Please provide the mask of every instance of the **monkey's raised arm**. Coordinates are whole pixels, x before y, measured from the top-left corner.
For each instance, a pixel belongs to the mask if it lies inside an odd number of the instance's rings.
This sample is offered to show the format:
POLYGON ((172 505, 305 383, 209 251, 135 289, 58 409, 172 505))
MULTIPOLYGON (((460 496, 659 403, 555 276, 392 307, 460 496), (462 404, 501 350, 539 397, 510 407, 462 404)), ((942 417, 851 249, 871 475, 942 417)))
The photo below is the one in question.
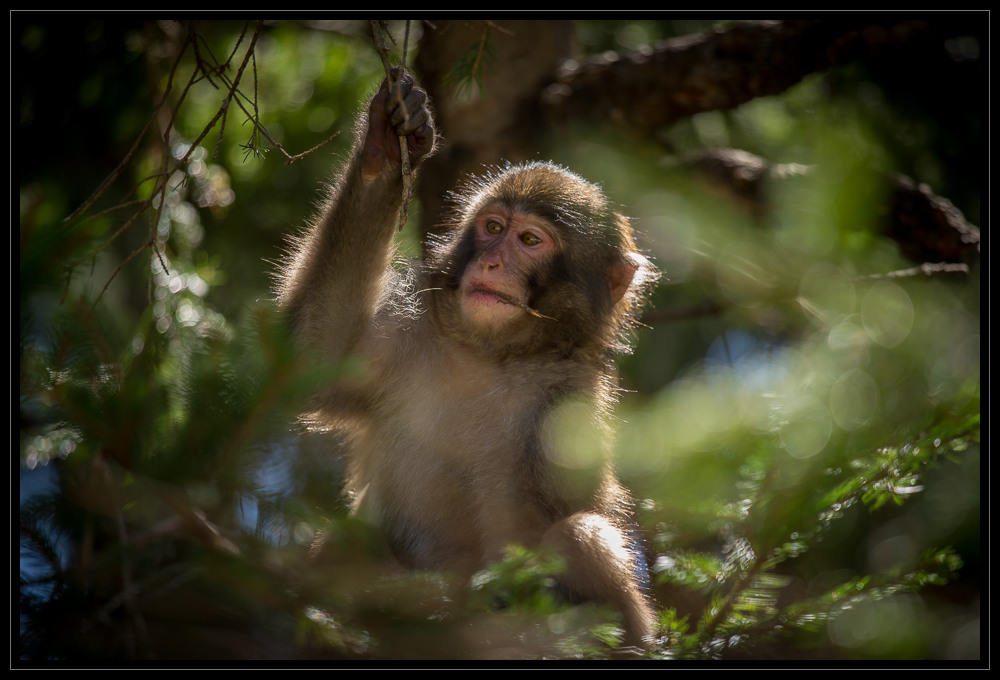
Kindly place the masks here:
POLYGON ((393 236, 403 197, 399 137, 405 136, 413 171, 434 148, 435 130, 424 91, 415 87, 411 77, 405 73, 392 91, 385 80, 358 121, 354 147, 350 160, 331 190, 328 201, 317 219, 301 237, 295 240, 278 285, 278 302, 288 315, 296 337, 328 358, 338 358, 350 349, 369 320, 393 254, 393 236))

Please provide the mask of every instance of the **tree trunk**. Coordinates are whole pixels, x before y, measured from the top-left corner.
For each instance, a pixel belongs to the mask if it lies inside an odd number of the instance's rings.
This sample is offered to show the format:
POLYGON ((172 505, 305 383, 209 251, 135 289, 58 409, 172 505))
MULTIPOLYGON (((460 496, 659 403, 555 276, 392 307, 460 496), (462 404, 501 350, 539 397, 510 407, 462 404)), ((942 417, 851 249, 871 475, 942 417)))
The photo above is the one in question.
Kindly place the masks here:
POLYGON ((515 162, 531 158, 540 129, 539 93, 552 82, 558 67, 572 54, 573 23, 567 20, 539 21, 440 21, 425 30, 416 64, 422 84, 432 98, 437 123, 443 135, 443 145, 436 156, 428 160, 423 170, 418 194, 422 207, 423 233, 434 232, 445 204, 444 197, 463 177, 505 161, 515 162), (483 91, 474 85, 467 90, 459 87, 448 76, 465 53, 478 60, 483 91))

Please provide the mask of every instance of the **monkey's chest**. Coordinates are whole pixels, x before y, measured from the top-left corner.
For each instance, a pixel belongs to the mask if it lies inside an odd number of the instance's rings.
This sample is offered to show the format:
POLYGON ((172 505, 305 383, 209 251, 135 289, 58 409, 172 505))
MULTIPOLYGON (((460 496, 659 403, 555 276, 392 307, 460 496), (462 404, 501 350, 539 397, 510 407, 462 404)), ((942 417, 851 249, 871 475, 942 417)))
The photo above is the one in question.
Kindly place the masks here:
MULTIPOLYGON (((462 355, 443 351, 411 360, 405 368, 393 366, 383 375, 394 375, 398 379, 380 383, 381 391, 376 401, 381 413, 373 424, 404 449, 409 448, 414 456, 448 462, 461 467, 464 460, 480 469, 485 459, 508 458, 524 439, 529 427, 529 415, 540 408, 535 402, 540 391, 529 375, 513 377, 501 368, 462 355)), ((405 449, 393 455, 405 455, 405 449)))
POLYGON ((499 473, 514 464, 524 443, 532 434, 526 421, 532 408, 526 405, 527 397, 507 385, 464 379, 416 387, 389 400, 382 435, 388 438, 385 445, 399 449, 391 454, 394 463, 405 466, 417 465, 431 469, 445 468, 453 471, 456 476, 467 474, 483 475, 493 469, 499 473))
POLYGON ((510 542, 531 543, 533 522, 530 500, 525 498, 524 459, 533 448, 534 429, 530 393, 484 376, 443 373, 429 379, 398 385, 391 395, 385 395, 354 452, 360 464, 354 482, 357 490, 363 490, 359 511, 380 523, 400 550, 420 566, 469 566, 480 563, 487 555, 510 542))

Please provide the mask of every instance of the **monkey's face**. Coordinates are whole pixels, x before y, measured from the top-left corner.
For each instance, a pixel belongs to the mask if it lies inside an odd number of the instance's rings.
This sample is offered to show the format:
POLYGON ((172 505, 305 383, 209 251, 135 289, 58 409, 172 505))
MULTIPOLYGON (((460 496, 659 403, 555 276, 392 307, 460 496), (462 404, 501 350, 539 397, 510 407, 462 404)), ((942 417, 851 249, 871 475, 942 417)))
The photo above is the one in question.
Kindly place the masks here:
POLYGON ((494 204, 478 212, 469 227, 474 245, 473 254, 460 278, 459 292, 463 314, 473 324, 482 327, 499 327, 531 311, 533 291, 529 282, 538 278, 532 275, 540 270, 561 250, 555 229, 540 217, 524 212, 511 210, 499 204, 494 204))
POLYGON ((471 179, 451 196, 454 205, 441 236, 428 243, 426 290, 439 292, 426 298, 432 317, 445 334, 495 357, 525 356, 531 353, 556 350, 566 355, 583 351, 603 359, 609 349, 625 348, 621 338, 633 301, 655 276, 646 259, 637 253, 629 221, 611 209, 599 188, 552 164, 528 163, 471 179), (636 280, 638 270, 645 272, 636 280))

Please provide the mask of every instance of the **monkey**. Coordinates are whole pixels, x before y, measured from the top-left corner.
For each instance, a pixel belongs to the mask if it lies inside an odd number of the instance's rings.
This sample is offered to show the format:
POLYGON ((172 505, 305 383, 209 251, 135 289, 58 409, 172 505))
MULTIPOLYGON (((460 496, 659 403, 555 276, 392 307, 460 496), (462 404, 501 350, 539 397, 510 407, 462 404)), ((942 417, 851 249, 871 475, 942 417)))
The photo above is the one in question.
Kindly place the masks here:
POLYGON ((349 445, 345 476, 351 512, 377 523, 406 567, 439 570, 468 578, 494 560, 511 544, 555 551, 566 560, 556 588, 570 600, 612 604, 622 613, 627 645, 644 646, 654 631, 654 608, 635 576, 643 564, 629 539, 631 500, 607 463, 579 484, 553 460, 548 420, 566 402, 579 399, 601 429, 616 395, 613 359, 628 347, 627 335, 657 270, 639 251, 630 221, 615 211, 601 189, 559 165, 538 161, 500 166, 466 182, 453 193, 441 236, 429 238, 425 255, 402 267, 396 262, 394 233, 403 198, 400 140, 404 139, 414 177, 440 142, 429 100, 409 74, 397 71, 398 85, 390 90, 388 76, 358 116, 354 146, 316 219, 292 238, 277 276, 276 299, 298 343, 327 361, 359 356, 365 368, 319 390, 307 408, 307 421, 345 433, 349 445))

